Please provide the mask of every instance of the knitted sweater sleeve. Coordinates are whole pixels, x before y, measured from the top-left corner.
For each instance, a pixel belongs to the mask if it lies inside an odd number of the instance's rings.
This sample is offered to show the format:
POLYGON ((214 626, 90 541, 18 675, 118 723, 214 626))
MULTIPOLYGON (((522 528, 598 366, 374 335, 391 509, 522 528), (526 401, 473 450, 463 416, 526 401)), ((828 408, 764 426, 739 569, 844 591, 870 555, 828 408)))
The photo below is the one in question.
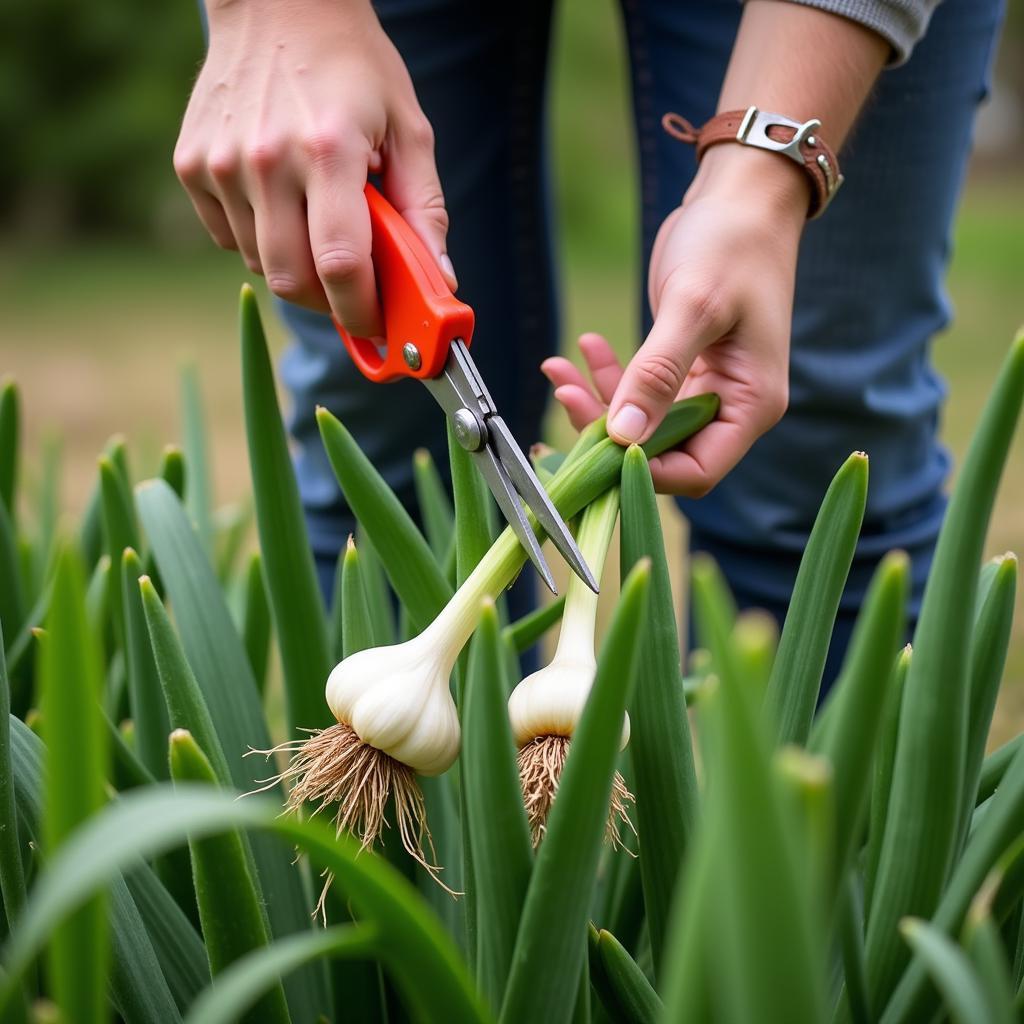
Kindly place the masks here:
POLYGON ((848 18, 876 32, 889 42, 893 51, 889 64, 894 66, 905 62, 916 44, 924 34, 933 11, 940 0, 790 0, 848 18))

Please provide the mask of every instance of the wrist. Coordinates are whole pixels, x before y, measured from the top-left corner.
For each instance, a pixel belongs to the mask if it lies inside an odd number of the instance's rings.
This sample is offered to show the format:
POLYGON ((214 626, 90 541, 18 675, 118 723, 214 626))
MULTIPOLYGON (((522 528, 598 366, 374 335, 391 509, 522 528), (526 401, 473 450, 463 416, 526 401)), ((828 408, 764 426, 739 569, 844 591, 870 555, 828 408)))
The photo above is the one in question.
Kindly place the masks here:
POLYGON ((759 211, 782 225, 790 225, 799 233, 806 221, 812 194, 806 172, 789 158, 749 146, 724 143, 707 148, 697 172, 684 197, 683 205, 696 199, 714 198, 737 202, 754 212, 759 211))

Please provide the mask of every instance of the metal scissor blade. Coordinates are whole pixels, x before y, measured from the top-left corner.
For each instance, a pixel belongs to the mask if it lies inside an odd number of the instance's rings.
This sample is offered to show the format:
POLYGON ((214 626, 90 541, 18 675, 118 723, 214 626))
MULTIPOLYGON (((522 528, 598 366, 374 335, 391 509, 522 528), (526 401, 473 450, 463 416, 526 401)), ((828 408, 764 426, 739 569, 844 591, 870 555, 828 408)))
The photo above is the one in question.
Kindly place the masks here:
POLYGON ((551 591, 557 593, 552 575, 520 502, 520 495, 576 574, 596 593, 598 586, 568 530, 500 416, 464 342, 457 338, 452 341, 443 373, 422 381, 448 416, 457 440, 474 458, 503 514, 551 591))
POLYGON ((502 465, 516 489, 571 568, 595 594, 599 592, 599 586, 562 518, 557 511, 516 442, 508 427, 500 416, 490 416, 487 421, 489 435, 502 465))
POLYGON ((518 496, 506 470, 488 443, 482 449, 470 453, 488 485, 504 517, 511 527, 539 573, 552 593, 557 595, 557 589, 552 575, 534 531, 527 518, 518 496))

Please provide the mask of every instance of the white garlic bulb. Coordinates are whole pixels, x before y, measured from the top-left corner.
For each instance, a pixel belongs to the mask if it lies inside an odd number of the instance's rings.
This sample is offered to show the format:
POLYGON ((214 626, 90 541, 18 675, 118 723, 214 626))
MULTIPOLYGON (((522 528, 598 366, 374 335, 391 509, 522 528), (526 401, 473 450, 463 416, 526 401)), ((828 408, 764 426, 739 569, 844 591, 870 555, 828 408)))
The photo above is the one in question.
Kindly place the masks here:
MULTIPOLYGON (((589 647, 578 645, 572 651, 563 651, 560 640, 558 655, 548 665, 523 679, 514 690, 508 702, 509 714, 516 745, 523 746, 535 737, 549 735, 570 737, 577 726, 592 686, 596 670, 592 640, 589 647)), ((620 746, 621 750, 627 745, 630 733, 629 717, 625 714, 620 746)))
POLYGON ((445 646, 432 643, 429 631, 405 643, 360 651, 343 660, 330 674, 326 688, 327 702, 338 721, 350 725, 363 742, 384 752, 424 775, 437 775, 447 770, 457 757, 460 746, 460 727, 456 708, 449 689, 449 679, 458 650, 453 655, 445 646))

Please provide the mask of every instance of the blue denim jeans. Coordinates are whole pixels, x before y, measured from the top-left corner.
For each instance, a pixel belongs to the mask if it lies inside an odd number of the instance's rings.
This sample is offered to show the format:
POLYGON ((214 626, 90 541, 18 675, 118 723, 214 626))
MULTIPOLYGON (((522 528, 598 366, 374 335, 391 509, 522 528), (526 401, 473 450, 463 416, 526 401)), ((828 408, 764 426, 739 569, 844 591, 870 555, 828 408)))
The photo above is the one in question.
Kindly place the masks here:
MULTIPOLYGON (((813 518, 833 473, 852 450, 870 453, 870 489, 862 536, 843 602, 827 675, 832 677, 874 566, 888 549, 902 547, 912 556, 915 614, 944 509, 943 487, 950 461, 936 435, 944 384, 930 364, 930 342, 951 316, 942 282, 978 104, 984 96, 1003 0, 947 0, 936 10, 927 34, 905 65, 884 72, 842 156, 847 182, 824 217, 808 225, 801 245, 793 319, 790 409, 708 497, 678 503, 690 523, 690 548, 711 553, 723 568, 741 606, 761 606, 782 619, 813 518)), ((538 438, 548 391, 537 365, 559 346, 558 300, 550 230, 545 101, 552 4, 549 0, 490 5, 456 0, 378 0, 380 19, 409 66, 421 104, 435 129, 437 161, 451 217, 449 250, 459 274, 460 294, 478 313, 473 353, 504 416, 523 444, 538 438)), ((369 383, 353 368, 327 318, 281 303, 281 312, 295 339, 281 367, 294 401, 292 423, 300 488, 325 590, 352 522, 321 448, 313 416, 316 403, 338 414, 403 500, 414 507, 410 453, 424 445, 446 466, 443 418, 425 389, 412 381, 384 387, 369 383)), ((695 171, 694 153, 663 133, 658 121, 670 109, 699 124, 712 115, 742 11, 736 0, 620 0, 631 71, 642 208, 643 280, 638 281, 644 333, 651 323, 645 297, 646 261, 660 222, 678 203, 695 171)), ((777 54, 772 60, 799 61, 799 54, 777 54)))

